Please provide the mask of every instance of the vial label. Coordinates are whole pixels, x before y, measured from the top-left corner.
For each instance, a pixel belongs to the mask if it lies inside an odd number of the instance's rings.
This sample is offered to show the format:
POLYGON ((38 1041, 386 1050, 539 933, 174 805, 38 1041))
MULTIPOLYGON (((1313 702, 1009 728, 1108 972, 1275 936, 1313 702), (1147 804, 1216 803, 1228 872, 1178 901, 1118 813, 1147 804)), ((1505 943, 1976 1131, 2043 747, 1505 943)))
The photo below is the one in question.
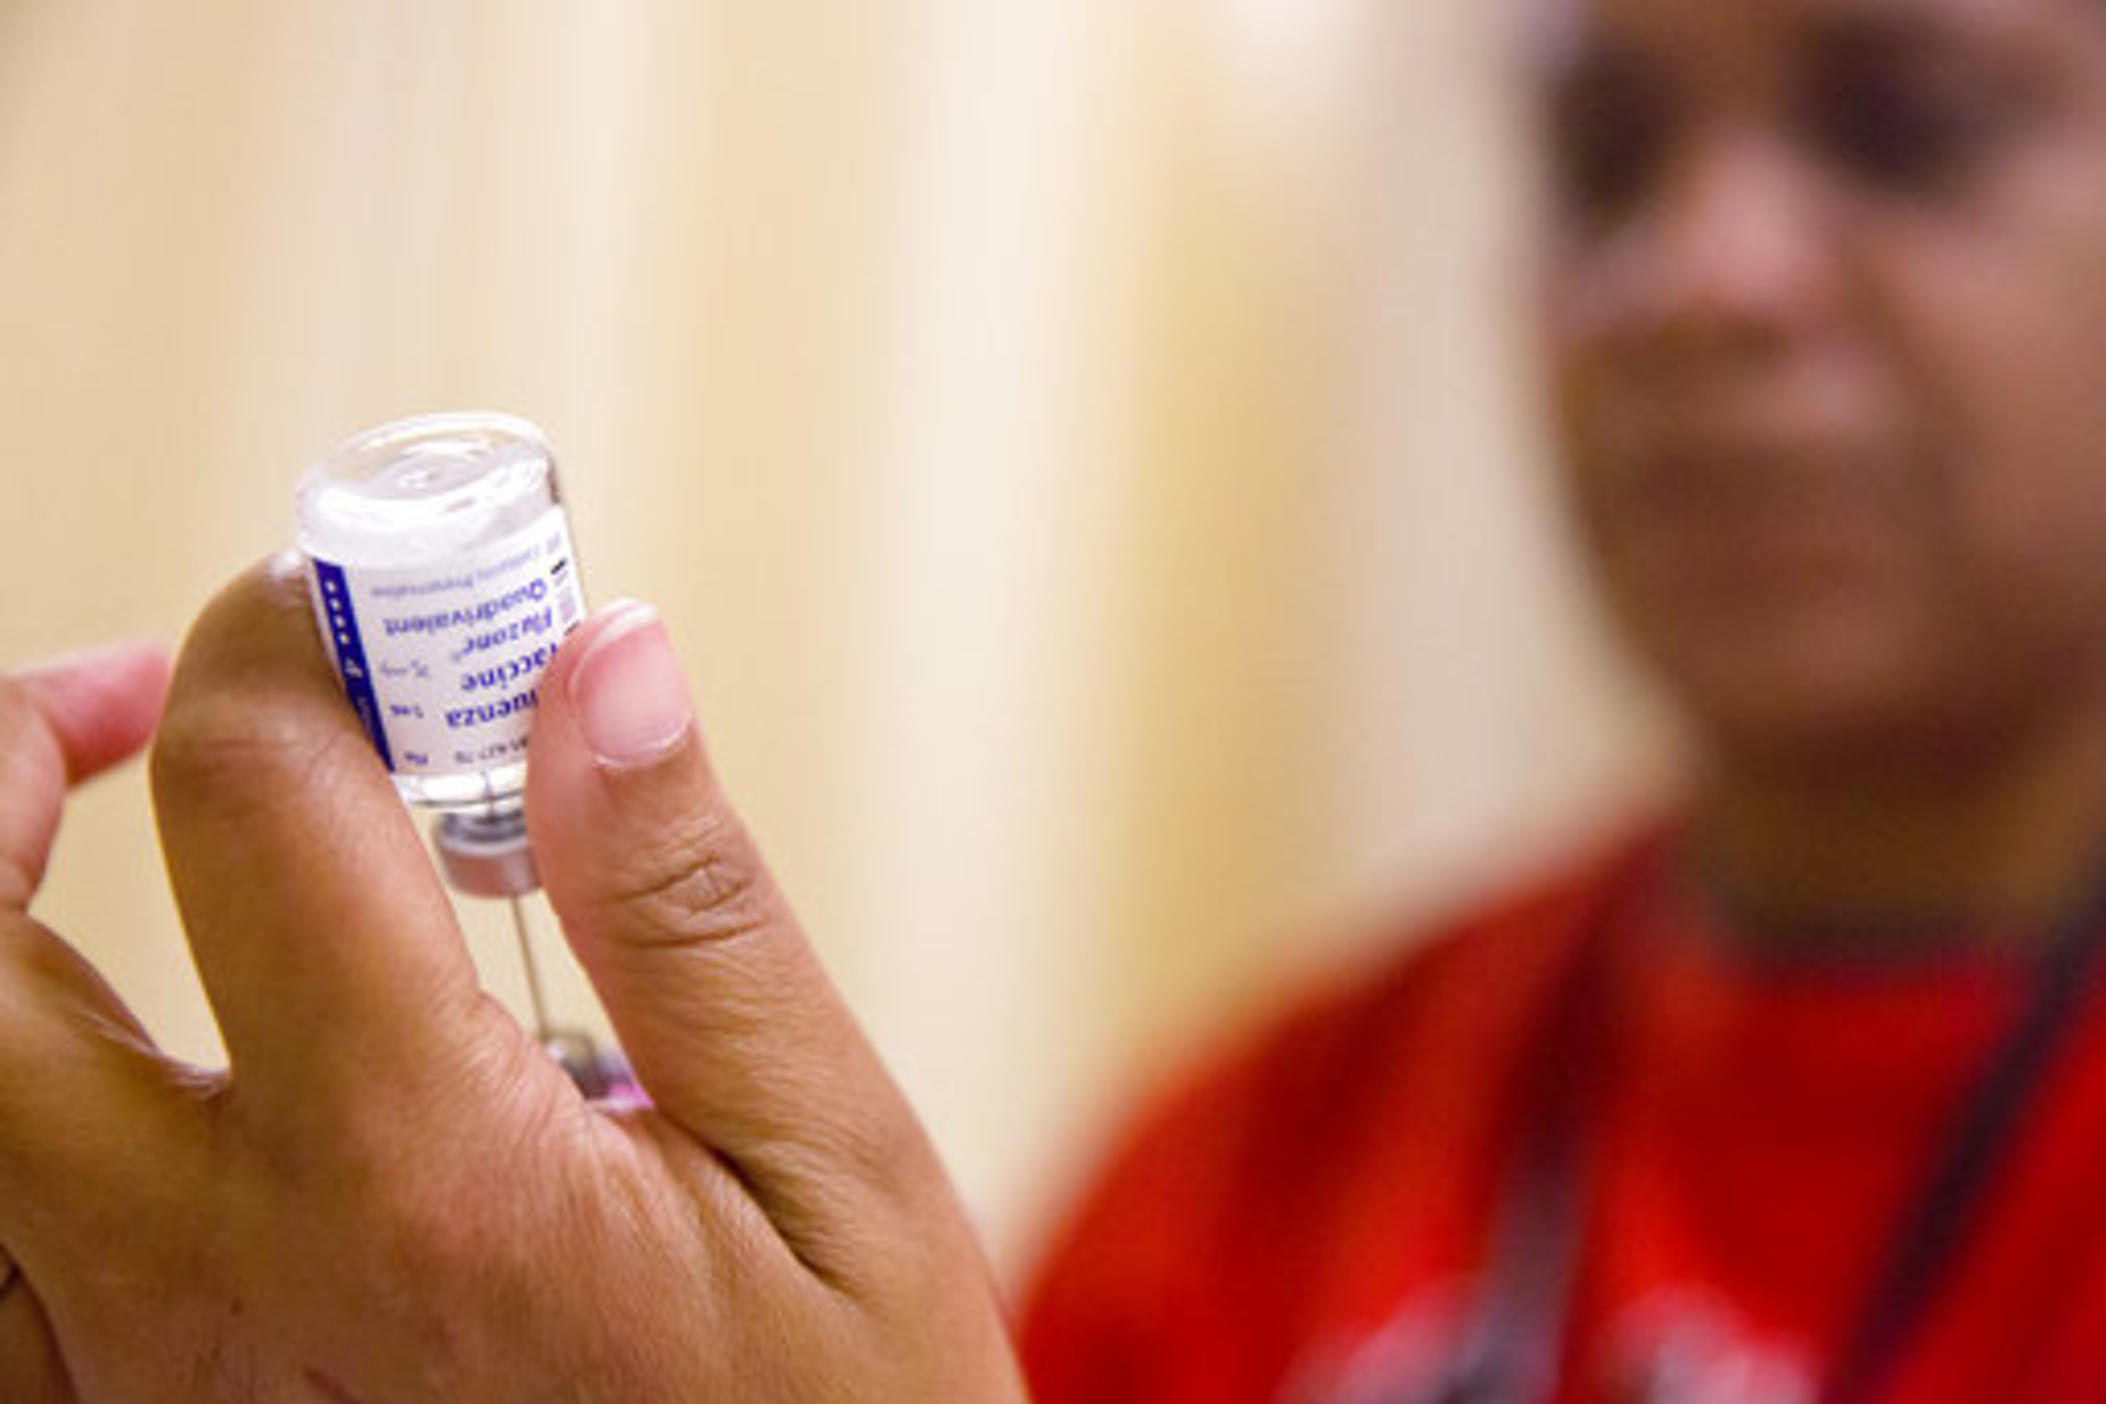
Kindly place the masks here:
POLYGON ((478 772, 524 760, 540 678, 561 640, 582 620, 584 609, 563 508, 553 505, 531 525, 439 567, 381 568, 348 566, 310 556, 316 606, 339 676, 362 724, 390 771, 402 776, 439 776, 478 772))

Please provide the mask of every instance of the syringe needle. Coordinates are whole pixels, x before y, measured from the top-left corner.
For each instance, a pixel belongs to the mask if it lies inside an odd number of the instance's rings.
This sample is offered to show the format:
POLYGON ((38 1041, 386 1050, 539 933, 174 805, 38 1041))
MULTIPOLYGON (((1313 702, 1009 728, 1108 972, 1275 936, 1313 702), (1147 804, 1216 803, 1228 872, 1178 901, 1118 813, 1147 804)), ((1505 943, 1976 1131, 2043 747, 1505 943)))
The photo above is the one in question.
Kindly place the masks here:
POLYGON ((532 1010, 535 1038, 538 1043, 546 1045, 551 1037, 551 1025, 537 963, 530 938, 522 900, 515 894, 509 901, 532 1010))

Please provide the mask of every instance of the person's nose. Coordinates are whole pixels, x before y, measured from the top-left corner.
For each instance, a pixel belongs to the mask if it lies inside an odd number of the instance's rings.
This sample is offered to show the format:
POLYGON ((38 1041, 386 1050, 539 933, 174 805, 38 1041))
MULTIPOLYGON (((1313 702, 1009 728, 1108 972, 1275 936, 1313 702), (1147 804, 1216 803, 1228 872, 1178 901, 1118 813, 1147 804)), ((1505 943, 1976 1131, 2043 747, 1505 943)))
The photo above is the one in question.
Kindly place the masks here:
POLYGON ((1839 242, 1819 183, 1779 144, 1759 134, 1727 130, 1693 141, 1627 234, 1625 329, 1639 345, 1681 373, 1702 372, 1724 362, 1768 361, 1800 341, 1836 306, 1839 242))

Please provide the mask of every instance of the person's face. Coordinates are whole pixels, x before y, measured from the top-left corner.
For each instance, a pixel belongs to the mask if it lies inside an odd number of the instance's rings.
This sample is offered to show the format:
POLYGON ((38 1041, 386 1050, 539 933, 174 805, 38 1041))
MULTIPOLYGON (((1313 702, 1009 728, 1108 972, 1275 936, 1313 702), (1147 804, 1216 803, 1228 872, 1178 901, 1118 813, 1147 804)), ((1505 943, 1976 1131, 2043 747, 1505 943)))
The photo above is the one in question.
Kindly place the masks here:
POLYGON ((1551 193, 1543 307, 1572 496, 1618 615, 1715 746, 1800 758, 1973 744, 2106 679, 2106 0, 1540 0, 1538 82, 1551 193))

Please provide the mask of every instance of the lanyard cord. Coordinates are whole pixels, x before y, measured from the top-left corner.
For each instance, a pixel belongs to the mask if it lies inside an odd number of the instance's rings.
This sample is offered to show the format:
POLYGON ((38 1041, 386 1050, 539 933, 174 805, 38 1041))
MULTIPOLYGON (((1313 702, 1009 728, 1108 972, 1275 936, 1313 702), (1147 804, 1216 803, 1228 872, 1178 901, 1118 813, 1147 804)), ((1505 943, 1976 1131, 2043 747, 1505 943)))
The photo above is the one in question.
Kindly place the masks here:
MULTIPOLYGON (((1486 1290, 1459 1353, 1433 1397, 1472 1404, 1515 1404, 1551 1393, 1577 1271, 1587 1194, 1581 1152, 1589 1081, 1601 1062, 1613 902, 1592 916, 1591 929, 1577 944, 1538 1057, 1535 1104, 1518 1163, 1495 1223, 1486 1290)), ((1870 1404, 1887 1382, 1976 1228, 1995 1180, 2012 1159, 2020 1119, 2048 1079, 2100 974, 2106 916, 2106 872, 2055 924, 2025 1005, 1965 1097, 1919 1190, 1900 1218, 1870 1295, 1818 1397, 1825 1404, 1870 1404)))
POLYGON ((1862 1404, 1877 1397, 1980 1222, 1996 1179, 2013 1158, 2021 1117, 2035 1101, 2079 1023, 2079 1016, 2098 979, 2106 915, 2106 879, 2095 878, 2083 898, 2062 916, 2034 976, 2028 1001, 1964 1102, 1926 1179, 1890 1242, 1887 1261, 1821 1396, 1825 1404, 1862 1404))
POLYGON ((1485 1286, 1453 1357, 1422 1395, 1408 1396, 1408 1404, 1518 1404, 1548 1398, 1555 1390, 1570 1301, 1576 1288, 1587 1193, 1581 1145, 1587 1113, 1587 1089, 1602 1058, 1610 947, 1619 902, 1609 897, 1584 919, 1549 1004, 1549 1018, 1529 1067, 1530 1084, 1522 1090, 1527 1110, 1517 1158, 1494 1215, 1485 1286))

